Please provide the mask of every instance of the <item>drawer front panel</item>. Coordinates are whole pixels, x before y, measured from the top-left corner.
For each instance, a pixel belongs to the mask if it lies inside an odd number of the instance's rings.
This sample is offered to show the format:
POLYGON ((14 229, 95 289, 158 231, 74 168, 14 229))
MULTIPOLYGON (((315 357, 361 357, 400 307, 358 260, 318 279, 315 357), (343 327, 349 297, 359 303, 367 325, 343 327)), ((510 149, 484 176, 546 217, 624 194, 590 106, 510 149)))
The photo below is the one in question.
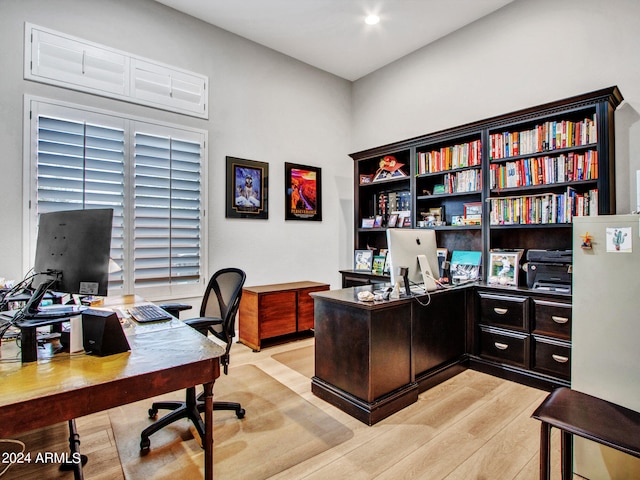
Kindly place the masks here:
POLYGON ((571 371, 571 349, 568 344, 534 336, 533 341, 533 347, 534 351, 533 356, 533 369, 545 373, 565 379, 570 379, 571 371))
POLYGON ((296 332, 296 291, 286 291, 282 292, 260 295, 259 308, 260 336, 261 339, 284 335, 296 332))
POLYGON ((480 293, 480 305, 481 323, 501 326, 522 331, 528 331, 527 297, 520 297, 480 293))
POLYGON ((528 346, 529 336, 525 334, 521 334, 508 332, 504 332, 484 327, 481 327, 480 338, 480 355, 500 362, 513 364, 527 369, 528 346))
POLYGON ((539 334, 555 337, 567 340, 571 339, 571 330, 572 310, 570 304, 534 299, 534 319, 533 332, 539 334))

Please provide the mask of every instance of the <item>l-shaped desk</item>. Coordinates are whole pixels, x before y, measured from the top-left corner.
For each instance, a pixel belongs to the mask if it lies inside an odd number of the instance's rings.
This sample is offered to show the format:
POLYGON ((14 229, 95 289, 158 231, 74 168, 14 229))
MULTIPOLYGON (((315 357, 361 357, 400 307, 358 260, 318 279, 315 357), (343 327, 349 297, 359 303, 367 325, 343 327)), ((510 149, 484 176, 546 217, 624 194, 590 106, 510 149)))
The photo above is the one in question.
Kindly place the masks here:
POLYGON ((416 401, 419 393, 469 368, 544 389, 570 385, 570 361, 571 297, 523 288, 491 286, 479 283, 447 288, 427 295, 369 302, 357 300, 357 292, 381 287, 372 285, 313 293, 315 321, 315 374, 311 381, 313 393, 370 426, 416 401))

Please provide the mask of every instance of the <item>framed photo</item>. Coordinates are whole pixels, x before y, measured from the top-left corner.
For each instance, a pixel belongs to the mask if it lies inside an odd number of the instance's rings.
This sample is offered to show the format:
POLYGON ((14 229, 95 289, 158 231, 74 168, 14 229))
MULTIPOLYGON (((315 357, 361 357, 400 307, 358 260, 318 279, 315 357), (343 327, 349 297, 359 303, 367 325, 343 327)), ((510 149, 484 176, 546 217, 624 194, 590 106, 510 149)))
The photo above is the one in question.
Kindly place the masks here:
POLYGON ((226 156, 226 218, 243 218, 268 219, 268 163, 226 156))
POLYGON ((362 228, 373 228, 375 223, 375 219, 373 218, 363 218, 362 221, 362 228))
POLYGON ((374 228, 378 228, 382 226, 382 223, 383 219, 382 215, 376 215, 374 221, 374 228))
POLYGON ((471 203, 464 203, 464 223, 468 225, 478 225, 481 223, 482 213, 482 202, 475 202, 471 203))
POLYGON ((285 201, 285 220, 297 220, 318 221, 322 221, 321 176, 321 169, 317 167, 308 166, 290 163, 285 163, 285 186, 286 190, 285 201))
POLYGON ((397 213, 395 213, 390 215, 388 220, 387 227, 396 227, 398 222, 398 218, 399 218, 397 213))
POLYGON ((371 272, 373 265, 373 250, 356 250, 354 257, 354 270, 367 271, 371 272))
POLYGON ((360 174, 359 178, 360 180, 359 181, 360 185, 364 185, 369 184, 373 182, 373 175, 364 174, 360 174))
POLYGON ((487 282, 491 284, 510 286, 518 286, 519 258, 519 252, 490 252, 490 262, 487 282))
POLYGON ((382 275, 383 274, 386 261, 386 256, 382 255, 377 255, 373 257, 373 261, 372 272, 378 274, 382 275))

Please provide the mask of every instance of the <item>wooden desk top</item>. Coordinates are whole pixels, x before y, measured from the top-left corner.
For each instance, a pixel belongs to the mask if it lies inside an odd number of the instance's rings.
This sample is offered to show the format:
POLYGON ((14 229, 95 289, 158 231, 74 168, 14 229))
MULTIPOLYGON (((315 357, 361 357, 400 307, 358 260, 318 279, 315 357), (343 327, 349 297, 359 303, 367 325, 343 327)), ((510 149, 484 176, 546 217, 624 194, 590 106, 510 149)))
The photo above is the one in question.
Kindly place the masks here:
MULTIPOLYGON (((20 363, 20 352, 14 342, 4 342, 0 348, 0 438, 100 411, 117 406, 214 380, 219 374, 219 357, 224 354, 224 346, 202 335, 176 319, 165 322, 138 324, 132 320, 125 320, 123 326, 132 351, 103 357, 80 354, 59 353, 55 355, 45 349, 39 348, 39 361, 26 364, 20 363)), ((140 301, 136 298, 123 299, 117 301, 109 298, 104 307, 127 306, 140 301)))
POLYGON ((329 288, 329 284, 311 281, 300 281, 296 282, 264 285, 244 287, 243 290, 257 294, 291 290, 296 290, 310 288, 329 288))

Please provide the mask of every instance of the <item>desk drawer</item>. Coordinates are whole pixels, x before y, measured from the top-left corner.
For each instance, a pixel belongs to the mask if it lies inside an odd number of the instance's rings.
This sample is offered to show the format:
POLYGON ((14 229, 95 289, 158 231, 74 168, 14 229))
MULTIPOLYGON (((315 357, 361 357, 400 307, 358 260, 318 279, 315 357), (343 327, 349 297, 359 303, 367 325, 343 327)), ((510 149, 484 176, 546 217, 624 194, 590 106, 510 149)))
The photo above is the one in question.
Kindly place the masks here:
POLYGON ((484 324, 488 324, 505 327, 522 331, 528 331, 528 316, 527 312, 528 298, 512 296, 480 293, 480 322, 484 324))
POLYGON ((504 363, 508 363, 527 368, 529 336, 521 333, 504 331, 481 326, 480 339, 480 355, 504 363))
POLYGON ((550 339, 534 336, 533 339, 533 369, 537 371, 569 380, 571 373, 571 348, 568 343, 550 339))
POLYGON ((556 337, 567 340, 571 339, 571 329, 572 309, 570 304, 536 299, 534 299, 534 320, 533 333, 549 336, 556 337))

